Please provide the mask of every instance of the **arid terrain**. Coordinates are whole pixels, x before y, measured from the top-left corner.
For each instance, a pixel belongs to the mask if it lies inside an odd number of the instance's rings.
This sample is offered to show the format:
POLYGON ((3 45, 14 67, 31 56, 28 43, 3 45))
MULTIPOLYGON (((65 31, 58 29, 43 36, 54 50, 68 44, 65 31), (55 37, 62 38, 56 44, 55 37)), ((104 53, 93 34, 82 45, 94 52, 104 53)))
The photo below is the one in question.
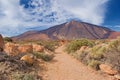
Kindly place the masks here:
POLYGON ((45 41, 41 40, 37 41, 15 41, 8 37, 2 38, 2 36, 1 35, 0 42, 0 80, 120 80, 120 39, 119 37, 115 39, 104 39, 102 40, 98 39, 94 40, 88 39, 84 39, 64 40, 51 40, 45 41))
POLYGON ((56 53, 54 58, 51 62, 47 63, 47 69, 44 74, 46 74, 42 77, 44 77, 44 80, 113 80, 110 76, 103 74, 101 74, 84 65, 80 62, 75 59, 66 53, 64 51, 64 47, 66 46, 62 46, 55 50, 56 53))

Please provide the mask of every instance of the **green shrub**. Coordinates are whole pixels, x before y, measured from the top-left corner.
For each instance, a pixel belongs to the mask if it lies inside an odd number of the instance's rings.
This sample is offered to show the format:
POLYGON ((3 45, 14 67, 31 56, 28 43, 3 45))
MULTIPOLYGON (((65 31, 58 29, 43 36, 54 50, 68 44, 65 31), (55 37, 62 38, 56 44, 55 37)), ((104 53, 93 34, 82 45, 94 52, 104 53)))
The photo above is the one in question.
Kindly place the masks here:
POLYGON ((78 50, 83 46, 87 46, 92 47, 93 46, 93 42, 90 41, 86 39, 82 39, 80 40, 76 40, 72 41, 67 45, 66 50, 69 54, 70 53, 74 52, 78 50))
POLYGON ((13 40, 9 37, 5 37, 4 40, 6 42, 13 42, 13 40))
POLYGON ((55 46, 53 44, 49 43, 47 44, 45 44, 44 47, 49 50, 52 51, 56 50, 55 49, 55 46))
POLYGON ((33 54, 38 58, 40 58, 45 61, 49 61, 53 59, 54 55, 52 54, 48 54, 36 52, 33 54))
POLYGON ((110 43, 109 41, 107 51, 104 55, 105 57, 105 61, 103 62, 110 64, 111 64, 112 68, 116 70, 120 71, 120 56, 119 58, 120 52, 120 38, 116 38, 118 39, 112 40, 110 43))
POLYGON ((108 45, 109 50, 114 51, 115 51, 119 52, 120 50, 120 39, 116 39, 116 40, 111 41, 108 45))
POLYGON ((93 59, 89 61, 88 62, 88 66, 89 66, 96 70, 99 70, 100 61, 98 61, 93 59))
POLYGON ((55 47, 59 45, 57 41, 41 41, 36 44, 39 44, 43 46, 47 49, 51 51, 53 51, 57 48, 55 47))
POLYGON ((106 51, 106 47, 102 46, 94 46, 91 50, 90 57, 91 55, 91 58, 95 59, 99 59, 103 58, 103 56, 106 51))

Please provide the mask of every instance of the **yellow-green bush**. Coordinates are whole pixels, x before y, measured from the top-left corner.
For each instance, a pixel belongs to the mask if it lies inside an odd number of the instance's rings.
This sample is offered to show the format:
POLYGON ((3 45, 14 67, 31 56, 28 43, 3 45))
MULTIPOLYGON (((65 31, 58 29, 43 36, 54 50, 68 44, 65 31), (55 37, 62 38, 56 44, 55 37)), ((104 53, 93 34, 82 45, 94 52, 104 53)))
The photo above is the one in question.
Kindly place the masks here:
POLYGON ((70 53, 74 52, 78 50, 83 46, 87 46, 92 47, 94 45, 93 42, 86 39, 82 39, 80 40, 74 40, 69 43, 66 48, 66 50, 69 54, 70 53))
POLYGON ((120 38, 117 39, 112 41, 108 44, 108 49, 114 51, 118 51, 119 53, 120 49, 120 38))
POLYGON ((103 58, 103 55, 106 51, 106 47, 104 46, 95 46, 91 49, 90 56, 95 59, 99 59, 103 58))
POLYGON ((49 61, 53 59, 54 55, 52 54, 48 54, 37 52, 32 53, 37 57, 35 58, 39 58, 45 61, 49 61))
POLYGON ((72 41, 68 44, 66 49, 68 53, 72 53, 72 56, 74 52, 74 57, 76 58, 86 65, 87 65, 97 70, 99 69, 98 65, 102 63, 106 63, 111 65, 114 69, 120 71, 120 38, 116 38, 118 39, 110 40, 94 40, 95 44, 95 46, 91 41, 87 40, 88 41, 84 40, 76 40, 72 41), (82 46, 91 46, 91 42, 93 47, 88 47, 87 49, 79 50, 81 47, 82 46))
POLYGON ((39 44, 43 46, 45 47, 43 48, 49 49, 47 50, 54 51, 56 48, 56 46, 60 46, 59 45, 57 41, 40 41, 36 43, 39 44))
POLYGON ((99 70, 100 61, 98 61, 93 59, 89 61, 88 62, 88 66, 89 66, 96 70, 99 70))

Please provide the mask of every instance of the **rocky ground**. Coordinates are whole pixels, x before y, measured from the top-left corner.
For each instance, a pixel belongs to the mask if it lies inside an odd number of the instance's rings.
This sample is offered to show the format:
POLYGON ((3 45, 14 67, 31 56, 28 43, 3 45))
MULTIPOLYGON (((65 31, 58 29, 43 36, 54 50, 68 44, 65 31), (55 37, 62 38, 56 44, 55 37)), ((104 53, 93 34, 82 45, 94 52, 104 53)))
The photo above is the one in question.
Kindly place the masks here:
POLYGON ((35 64, 32 65, 25 62, 21 60, 20 59, 23 54, 21 55, 16 56, 12 57, 14 56, 9 56, 4 53, 0 53, 0 80, 40 80, 40 78, 37 74, 38 67, 37 69, 38 66, 35 64))

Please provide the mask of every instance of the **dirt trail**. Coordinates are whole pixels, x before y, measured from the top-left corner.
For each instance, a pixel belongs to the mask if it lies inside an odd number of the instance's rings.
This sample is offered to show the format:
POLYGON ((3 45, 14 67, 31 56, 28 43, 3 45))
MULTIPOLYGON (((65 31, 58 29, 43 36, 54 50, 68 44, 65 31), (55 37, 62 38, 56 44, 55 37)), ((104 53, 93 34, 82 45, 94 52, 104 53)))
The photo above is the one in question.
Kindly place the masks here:
POLYGON ((64 54, 63 48, 64 50, 64 46, 61 46, 63 47, 58 47, 60 48, 56 49, 55 53, 56 51, 55 57, 52 61, 47 63, 47 72, 46 70, 45 75, 43 79, 44 80, 111 80, 113 79, 109 79, 111 78, 105 75, 103 75, 95 71, 90 68, 87 67, 75 59, 69 55, 65 53, 64 54))

